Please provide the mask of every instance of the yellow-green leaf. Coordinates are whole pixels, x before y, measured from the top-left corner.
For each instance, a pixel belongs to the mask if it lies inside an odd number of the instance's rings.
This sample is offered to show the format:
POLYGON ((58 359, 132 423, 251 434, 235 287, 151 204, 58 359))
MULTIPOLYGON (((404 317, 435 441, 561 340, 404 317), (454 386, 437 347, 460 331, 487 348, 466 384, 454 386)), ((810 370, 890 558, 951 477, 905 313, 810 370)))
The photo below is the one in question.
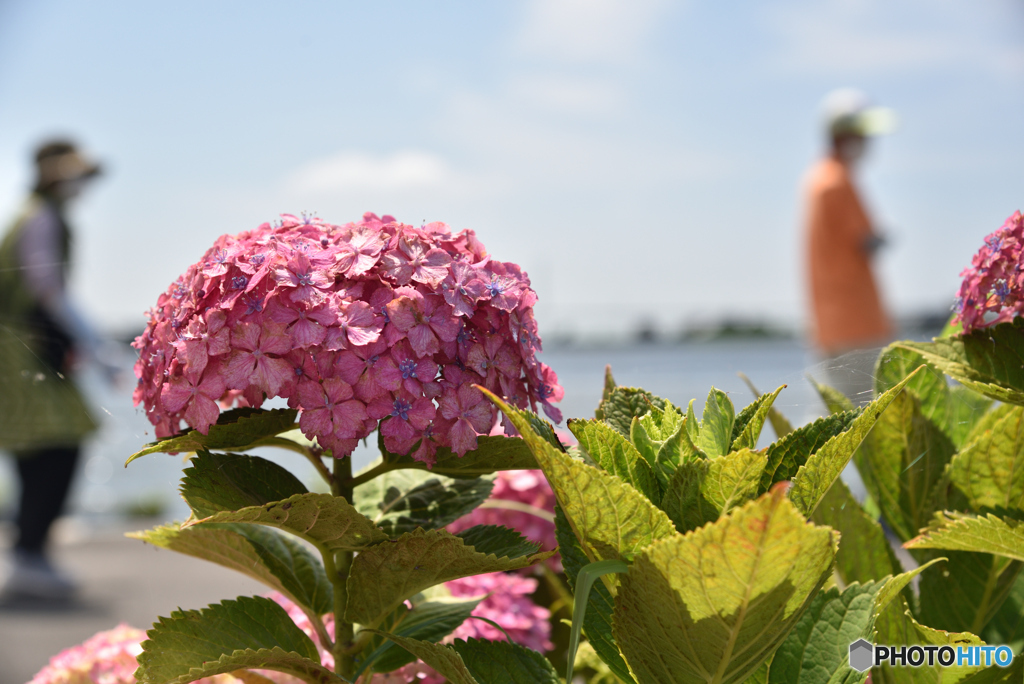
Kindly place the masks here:
POLYGON ((981 511, 985 509, 1024 509, 1024 408, 1016 406, 1000 413, 1000 417, 983 433, 963 450, 952 458, 949 468, 949 480, 966 496, 972 510, 981 511))
POLYGON ((936 338, 930 343, 918 342, 899 342, 901 347, 917 352, 938 368, 958 381, 980 393, 997 400, 1018 405, 1024 405, 1024 319, 1018 318, 1013 321, 959 335, 954 337, 936 338))
POLYGON ((558 502, 587 555, 592 561, 612 559, 626 560, 655 540, 676 534, 671 520, 632 485, 598 468, 587 465, 556 449, 533 431, 525 413, 509 405, 485 389, 480 389, 514 424, 531 450, 552 486, 558 502))
POLYGON ((365 630, 384 637, 406 650, 438 672, 451 684, 479 684, 475 678, 471 675, 460 655, 453 649, 444 645, 396 635, 373 629, 365 630))
POLYGON ((605 423, 595 420, 569 420, 568 425, 569 429, 579 441, 580 447, 604 470, 631 484, 644 494, 649 500, 656 501, 660 498, 657 483, 648 461, 641 457, 634 444, 605 423))
POLYGON ((836 569, 844 583, 848 585, 854 582, 866 583, 898 572, 900 566, 878 521, 867 514, 863 508, 854 498, 842 479, 837 479, 812 516, 813 522, 831 527, 841 533, 841 541, 836 560, 836 569))
POLYGON ((518 534, 509 546, 509 553, 527 553, 510 557, 500 548, 487 548, 487 554, 466 543, 464 539, 443 530, 426 530, 419 529, 390 541, 363 549, 354 559, 347 584, 348 594, 346 616, 350 621, 372 626, 407 599, 428 588, 447 581, 477 574, 520 569, 551 556, 553 552, 530 553, 537 546, 524 546, 518 534))
POLYGON ((272 410, 244 408, 222 412, 216 423, 210 427, 206 435, 191 429, 180 434, 148 444, 141 450, 129 457, 127 464, 140 457, 154 453, 194 452, 200 449, 236 451, 243 451, 261 446, 277 445, 295 448, 297 444, 275 436, 297 427, 295 423, 297 411, 293 409, 276 409, 272 410))
POLYGON ((869 404, 853 422, 848 430, 832 438, 816 451, 796 473, 789 496, 800 511, 807 515, 811 514, 850 460, 857 448, 882 414, 902 391, 904 386, 915 376, 911 375, 869 404))
POLYGON ((993 514, 978 516, 954 512, 937 513, 931 525, 918 536, 905 544, 906 548, 930 548, 988 553, 1024 561, 1024 522, 1006 517, 999 517, 993 514))
POLYGON ((310 638, 297 627, 282 607, 272 600, 261 597, 240 597, 209 606, 201 611, 175 611, 167 618, 160 618, 147 633, 148 639, 142 643, 142 652, 138 657, 139 667, 135 674, 138 681, 144 684, 183 684, 202 678, 246 668, 270 669, 292 675, 304 680, 327 683, 344 681, 321 665, 317 649, 310 638))
POLYGON ((947 465, 955 452, 955 447, 946 434, 932 421, 922 414, 920 400, 909 390, 896 397, 889 408, 881 417, 856 456, 856 464, 868 491, 879 506, 887 522, 901 540, 909 539, 930 519, 936 504, 934 497, 947 465))
POLYGON ((775 400, 786 385, 782 385, 773 392, 759 396, 754 402, 746 407, 737 415, 733 429, 732 442, 730 446, 730 451, 737 451, 744 448, 755 449, 765 422, 768 418, 775 400))
POLYGON ((330 612, 333 608, 333 589, 318 558, 303 544, 273 530, 253 525, 202 525, 183 528, 175 522, 143 532, 131 533, 127 535, 153 545, 209 561, 245 574, 280 592, 312 615, 317 616, 330 612))
POLYGON ((699 433, 696 443, 697 447, 710 457, 720 456, 728 453, 732 436, 733 425, 735 420, 734 406, 726 393, 713 387, 707 397, 699 428, 699 433))
POLYGON ((223 511, 202 519, 189 522, 186 526, 208 523, 251 523, 275 527, 300 537, 326 551, 354 551, 375 543, 388 539, 388 535, 373 524, 370 520, 342 498, 329 494, 307 493, 292 496, 286 499, 261 506, 254 506, 232 511, 223 511))
POLYGON ((809 524, 786 497, 782 488, 778 488, 699 530, 656 542, 638 554, 627 574, 621 576, 614 617, 614 634, 627 661, 639 682, 720 684, 746 681, 772 654, 830 576, 838 536, 833 531, 809 524))
POLYGON ((767 455, 748 449, 738 451, 718 458, 689 460, 683 462, 676 471, 663 498, 661 505, 681 533, 685 533, 706 523, 714 521, 734 508, 757 496, 761 477, 767 462, 767 455))

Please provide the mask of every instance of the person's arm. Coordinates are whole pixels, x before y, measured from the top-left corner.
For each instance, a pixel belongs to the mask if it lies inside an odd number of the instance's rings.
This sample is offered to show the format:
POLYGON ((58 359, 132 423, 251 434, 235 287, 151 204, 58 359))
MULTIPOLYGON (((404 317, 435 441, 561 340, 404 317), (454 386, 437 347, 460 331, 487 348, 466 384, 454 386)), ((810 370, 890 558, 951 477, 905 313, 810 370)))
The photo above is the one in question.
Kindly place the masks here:
POLYGON ((26 286, 54 322, 75 341, 77 350, 95 360, 103 341, 68 297, 65 280, 59 218, 48 208, 43 208, 27 219, 18 243, 18 254, 26 286))

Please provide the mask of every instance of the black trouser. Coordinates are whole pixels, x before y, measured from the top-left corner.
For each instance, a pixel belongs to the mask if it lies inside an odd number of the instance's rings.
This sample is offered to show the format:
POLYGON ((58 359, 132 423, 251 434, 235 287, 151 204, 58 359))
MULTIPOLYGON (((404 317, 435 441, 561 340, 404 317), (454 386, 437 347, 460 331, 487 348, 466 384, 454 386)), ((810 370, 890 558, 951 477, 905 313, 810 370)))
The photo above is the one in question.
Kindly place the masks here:
MULTIPOLYGON (((63 510, 78 460, 80 447, 76 446, 17 451, 15 455, 17 468, 21 484, 21 497, 17 517, 18 536, 15 545, 16 549, 28 552, 43 552, 50 527, 63 510)), ((29 320, 35 334, 34 345, 39 358, 53 370, 65 373, 72 339, 39 307, 30 315, 29 320)))
POLYGON ((21 495, 17 518, 18 536, 15 543, 15 549, 35 553, 43 553, 50 527, 63 510, 79 455, 79 446, 37 450, 30 452, 17 452, 16 463, 21 483, 21 495))

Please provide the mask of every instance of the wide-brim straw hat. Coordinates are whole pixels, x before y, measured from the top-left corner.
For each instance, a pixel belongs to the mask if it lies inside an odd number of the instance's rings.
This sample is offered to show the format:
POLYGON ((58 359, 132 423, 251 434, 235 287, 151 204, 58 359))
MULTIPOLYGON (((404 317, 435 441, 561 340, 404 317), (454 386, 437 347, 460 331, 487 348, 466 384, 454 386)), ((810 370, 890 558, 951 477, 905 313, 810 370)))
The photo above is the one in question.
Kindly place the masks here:
POLYGON ((57 183, 69 181, 81 180, 94 177, 102 173, 102 166, 97 162, 88 158, 80 153, 75 144, 65 140, 58 140, 45 143, 38 148, 35 157, 37 172, 37 179, 35 188, 37 192, 44 192, 53 188, 57 183))

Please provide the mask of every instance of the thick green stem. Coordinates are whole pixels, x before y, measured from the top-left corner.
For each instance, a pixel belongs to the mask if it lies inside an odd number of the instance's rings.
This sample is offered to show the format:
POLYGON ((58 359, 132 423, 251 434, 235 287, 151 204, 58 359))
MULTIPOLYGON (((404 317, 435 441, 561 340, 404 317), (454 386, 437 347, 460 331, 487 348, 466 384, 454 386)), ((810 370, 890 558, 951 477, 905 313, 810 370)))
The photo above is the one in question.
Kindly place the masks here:
MULTIPOLYGON (((354 634, 353 625, 344 619, 347 596, 347 581, 353 558, 353 551, 339 551, 334 553, 331 559, 325 558, 325 567, 333 584, 335 637, 333 647, 333 654, 335 661, 335 672, 350 681, 355 671, 355 661, 351 648, 354 634)), ((344 498, 352 504, 352 473, 351 456, 334 460, 334 471, 331 484, 333 495, 344 498)))
POLYGON ((399 464, 383 462, 370 470, 356 477, 349 479, 346 484, 351 490, 376 478, 388 472, 406 467, 399 464))

